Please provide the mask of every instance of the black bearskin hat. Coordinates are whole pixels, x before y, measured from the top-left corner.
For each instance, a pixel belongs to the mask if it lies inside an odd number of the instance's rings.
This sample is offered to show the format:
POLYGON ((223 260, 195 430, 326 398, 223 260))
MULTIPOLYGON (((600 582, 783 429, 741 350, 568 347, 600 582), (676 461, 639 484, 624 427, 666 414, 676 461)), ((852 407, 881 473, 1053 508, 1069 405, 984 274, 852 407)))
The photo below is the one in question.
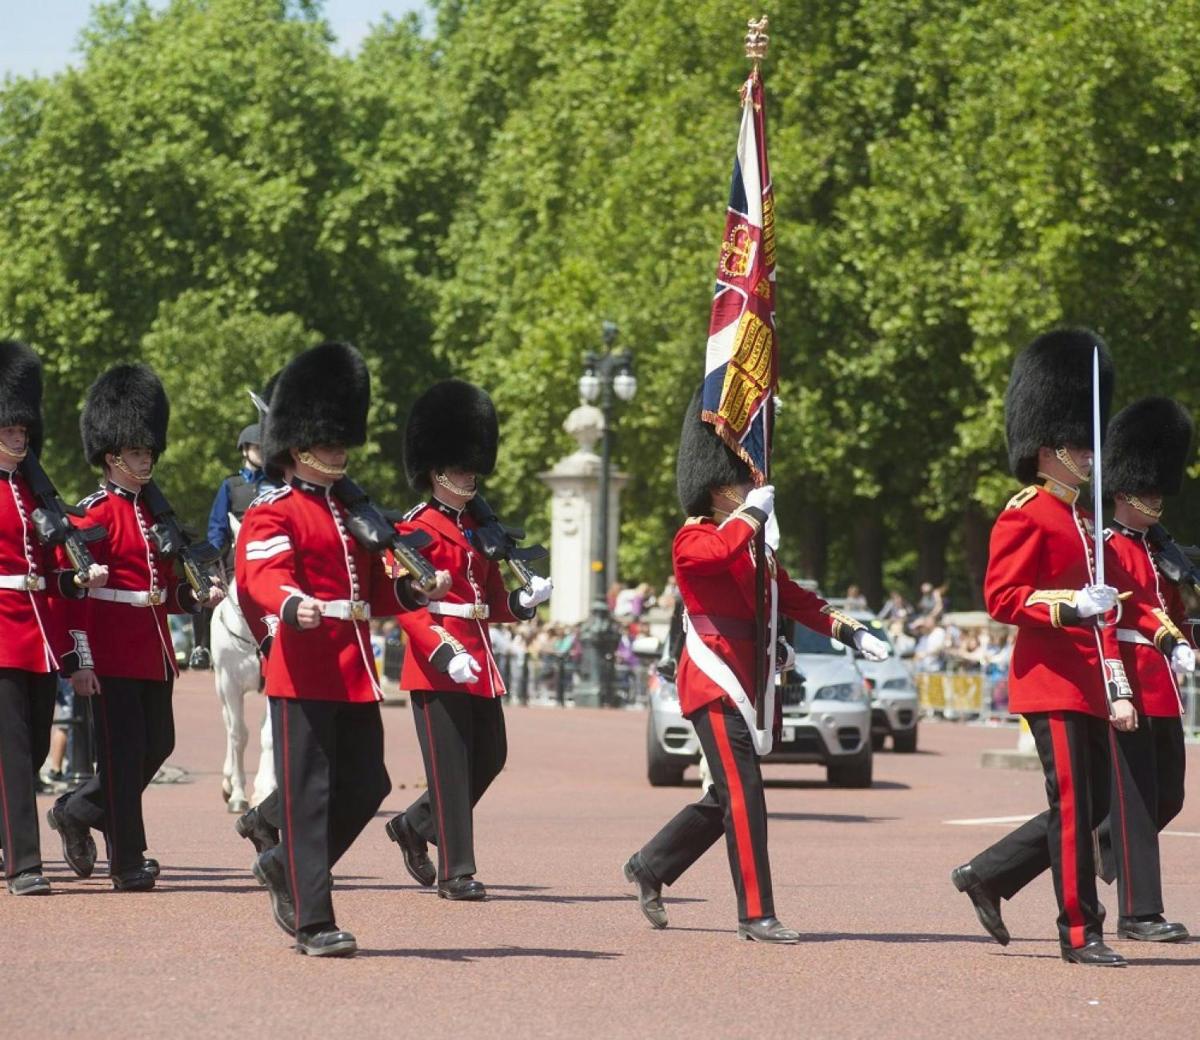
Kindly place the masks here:
POLYGON ((1010 468, 1022 483, 1030 483, 1036 479, 1039 447, 1087 446, 1092 444, 1092 368, 1094 347, 1100 348, 1100 394, 1102 434, 1107 425, 1115 379, 1112 361, 1107 347, 1096 333, 1082 329, 1059 329, 1041 335, 1022 351, 1014 364, 1005 397, 1006 436, 1010 468))
POLYGON ((35 455, 41 452, 43 433, 41 406, 42 392, 41 361, 29 347, 16 341, 0 341, 0 427, 26 426, 28 435, 28 447, 35 455))
POLYGON ((80 421, 80 426, 85 456, 92 465, 103 466, 105 453, 117 454, 125 448, 150 448, 155 462, 167 446, 167 431, 170 409, 166 393, 159 378, 148 365, 124 363, 115 366, 102 374, 89 388, 80 421))
POLYGON ((1180 491, 1184 473, 1191 459, 1194 430, 1193 420, 1185 408, 1171 398, 1147 397, 1130 404, 1113 418, 1105 445, 1103 475, 1106 494, 1122 493, 1136 496, 1146 494, 1177 495, 1180 491))
POLYGON ((263 425, 263 457, 277 470, 291 463, 290 448, 305 449, 317 445, 359 446, 367 440, 367 419, 370 401, 370 376, 364 359, 352 345, 336 342, 326 342, 305 351, 288 363, 278 375, 268 400, 269 410, 263 425))
POLYGON ((711 424, 701 418, 702 389, 697 389, 689 404, 682 425, 678 452, 676 477, 678 498, 684 513, 689 516, 711 515, 712 509, 711 492, 713 488, 742 484, 753 481, 750 467, 731 450, 718 435, 711 424))
POLYGON ((431 487, 429 473, 451 467, 465 469, 482 476, 489 476, 495 469, 498 446, 498 417, 492 400, 484 390, 464 380, 448 379, 433 385, 414 402, 408 418, 405 439, 405 466, 409 483, 415 490, 424 491, 431 487))

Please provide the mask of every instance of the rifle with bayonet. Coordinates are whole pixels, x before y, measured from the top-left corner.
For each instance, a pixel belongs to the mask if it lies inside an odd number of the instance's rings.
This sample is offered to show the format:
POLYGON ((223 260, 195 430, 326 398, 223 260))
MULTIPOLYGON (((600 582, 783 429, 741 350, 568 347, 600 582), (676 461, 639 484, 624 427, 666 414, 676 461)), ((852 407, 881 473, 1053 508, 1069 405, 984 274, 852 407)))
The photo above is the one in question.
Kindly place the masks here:
POLYGON ((478 525, 475 532, 475 540, 485 558, 496 562, 503 561, 507 563, 523 587, 530 592, 535 573, 526 564, 547 557, 549 552, 541 545, 521 547, 516 544, 526 537, 524 529, 507 526, 500 521, 494 511, 480 495, 476 494, 468 504, 467 509, 478 525))
POLYGON ((84 517, 85 510, 67 505, 42 467, 34 452, 30 450, 18 465, 38 505, 32 514, 33 524, 40 542, 48 546, 62 545, 75 571, 75 584, 81 586, 88 580, 90 571, 96 562, 86 544, 105 538, 108 531, 101 525, 79 528, 71 523, 67 516, 84 517))
POLYGON ((172 507, 159 487, 152 479, 142 489, 141 496, 155 522, 151 530, 152 537, 163 556, 174 561, 193 592, 197 602, 192 612, 197 614, 210 598, 213 586, 210 568, 220 560, 221 552, 206 541, 199 540, 180 523, 172 507))
POLYGON ((1176 585, 1190 584, 1195 590, 1200 591, 1200 569, 1196 566, 1200 558, 1200 547, 1192 546, 1181 546, 1161 524, 1155 523, 1148 531, 1152 557, 1156 566, 1166 579, 1176 585))
POLYGON ((431 536, 424 532, 398 533, 394 523, 400 518, 378 508, 363 489, 348 477, 343 476, 333 483, 332 492, 350 513, 346 526, 357 542, 371 553, 381 553, 390 549, 396 560, 407 573, 413 586, 421 593, 428 594, 437 584, 436 571, 431 562, 419 551, 433 542, 431 536))

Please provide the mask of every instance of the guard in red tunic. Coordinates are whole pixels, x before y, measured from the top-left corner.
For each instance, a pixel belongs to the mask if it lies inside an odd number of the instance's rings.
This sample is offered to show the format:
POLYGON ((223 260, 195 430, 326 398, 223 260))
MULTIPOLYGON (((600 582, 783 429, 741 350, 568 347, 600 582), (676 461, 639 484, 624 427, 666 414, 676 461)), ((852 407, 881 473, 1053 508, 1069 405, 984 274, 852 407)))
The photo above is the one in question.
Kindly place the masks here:
MULTIPOLYGON (((337 927, 330 891, 330 870, 366 826, 391 788, 383 757, 382 697, 370 642, 369 618, 421 607, 427 601, 411 589, 407 578, 392 580, 382 556, 369 554, 348 530, 348 511, 332 493, 333 484, 346 471, 347 447, 364 444, 371 386, 366 365, 353 346, 328 342, 300 354, 282 372, 272 394, 264 431, 264 454, 268 475, 277 479, 288 466, 293 470, 287 485, 260 495, 247 511, 236 548, 239 597, 248 598, 275 635, 267 661, 266 690, 270 703, 281 810, 281 844, 259 855, 253 872, 269 891, 276 923, 295 938, 297 948, 311 956, 348 956, 358 949, 353 935, 337 927)), ((434 594, 443 594, 450 580, 443 574, 434 594)))
MULTIPOLYGON (((27 457, 41 452, 41 362, 31 349, 14 341, 0 343, 0 835, 8 890, 15 895, 49 894, 51 886, 42 874, 34 779, 49 747, 59 656, 70 646, 48 598, 51 593, 77 599, 85 594, 72 571, 59 568, 53 551, 38 542, 33 515, 38 506, 20 466, 27 457)), ((102 586, 108 572, 98 564, 84 580, 88 586, 102 586)))
MULTIPOLYGON (((700 393, 695 394, 685 416, 678 456, 677 483, 681 505, 690 518, 676 535, 673 547, 674 573, 686 614, 686 642, 676 671, 681 711, 693 724, 714 778, 702 800, 686 807, 623 866, 626 879, 636 885, 641 910, 656 929, 668 925, 660 889, 674 882, 724 834, 737 900, 739 937, 760 942, 796 943, 800 936, 776 919, 767 849, 767 818, 759 758, 770 751, 774 733, 756 729, 755 700, 766 695, 768 726, 774 717, 774 638, 766 691, 754 687, 757 603, 752 540, 773 511, 774 491, 770 486, 753 488, 750 470, 700 418, 700 393)), ((768 618, 782 615, 857 648, 874 661, 886 658, 890 648, 860 625, 790 579, 771 552, 764 610, 768 618)))
MULTIPOLYGON (((1011 499, 993 527, 984 593, 990 617, 1018 628, 1009 673, 1010 708, 1024 716, 1032 732, 1045 775, 1049 808, 952 872, 954 887, 970 896, 983 927, 1003 945, 1010 941, 999 907, 1049 867, 1059 905, 1058 930, 1063 960, 1087 965, 1120 966, 1126 962, 1103 942, 1102 914, 1096 895, 1091 833, 1108 812, 1110 725, 1128 731, 1137 721, 1114 627, 1118 588, 1095 583, 1092 517, 1076 500, 1092 468, 1092 370, 1094 346, 1101 347, 1101 419, 1106 424, 1114 374, 1107 348, 1093 332, 1061 329, 1039 337, 1016 359, 1006 394, 1006 431, 1011 469, 1028 486, 1011 499)), ((1111 579, 1120 581, 1118 564, 1108 553, 1104 561, 1111 579)))
MULTIPOLYGON (((93 550, 98 562, 109 567, 109 582, 67 611, 75 648, 63 658, 63 672, 69 676, 77 696, 92 696, 98 744, 98 774, 58 800, 48 814, 51 827, 61 834, 66 862, 79 877, 88 877, 94 868, 95 852, 88 830, 101 830, 107 835, 111 881, 118 891, 148 891, 154 887, 159 863, 144 856, 147 845, 142 809, 142 793, 175 746, 172 694, 177 671, 167 613, 193 613, 200 608, 190 585, 179 579, 155 537, 156 522, 141 494, 161 453, 166 449, 169 403, 159 378, 144 364, 120 364, 100 376, 89 390, 80 422, 84 451, 89 463, 103 469, 104 486, 79 504, 85 513, 79 527, 102 526, 108 534, 93 550)), ((223 593, 214 587, 207 606, 218 603, 223 593)))
POLYGON ((1125 601, 1116 633, 1138 713, 1138 727, 1127 732, 1110 731, 1113 765, 1109 819, 1098 830, 1101 876, 1118 878, 1118 937, 1143 941, 1176 942, 1190 937, 1185 925, 1164 920, 1158 834, 1183 808, 1185 785, 1185 738, 1181 715, 1184 703, 1175 673, 1191 673, 1197 658, 1189 638, 1186 611, 1177 586, 1168 582, 1156 566, 1147 532, 1161 519, 1165 497, 1178 494, 1192 454, 1193 424, 1188 412, 1169 398, 1146 398, 1127 407, 1113 419, 1104 449, 1104 482, 1115 503, 1114 520, 1106 532, 1109 552, 1117 557, 1131 580, 1132 597, 1125 601))
POLYGON ((445 899, 476 901, 486 898, 486 887, 476 879, 472 810, 506 763, 507 745, 502 699, 506 689, 490 647, 489 624, 529 620, 551 593, 551 581, 535 575, 530 587, 511 591, 506 588, 498 564, 483 554, 476 538, 477 526, 468 507, 477 490, 478 478, 494 472, 498 441, 498 418, 488 394, 472 384, 452 379, 434 385, 413 404, 406 432, 406 468, 411 486, 431 495, 429 501, 410 512, 398 530, 428 533, 434 542, 425 552, 436 566, 449 572, 452 582, 448 595, 423 611, 402 615, 398 620, 409 637, 400 683, 409 691, 428 781, 427 790, 404 812, 387 821, 387 835, 400 846, 409 874, 422 885, 438 884, 438 895, 445 899), (426 850, 430 842, 439 848, 439 865, 436 872, 426 850))

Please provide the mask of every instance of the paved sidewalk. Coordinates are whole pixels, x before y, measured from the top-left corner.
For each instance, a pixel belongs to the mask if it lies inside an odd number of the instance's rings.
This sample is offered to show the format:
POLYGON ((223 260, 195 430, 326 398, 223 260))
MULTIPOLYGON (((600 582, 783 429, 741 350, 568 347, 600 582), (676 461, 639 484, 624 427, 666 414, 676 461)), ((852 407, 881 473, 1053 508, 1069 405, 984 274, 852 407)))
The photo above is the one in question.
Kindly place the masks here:
MULTIPOLYGON (((643 713, 509 707, 510 764, 486 797, 476 820, 480 876, 493 896, 485 904, 448 904, 410 882, 378 819, 339 866, 334 897, 340 923, 356 933, 362 952, 352 961, 316 962, 295 954, 270 919, 266 897, 248 873, 252 849, 235 835, 219 794, 222 728, 209 674, 185 675, 176 692, 178 746, 170 764, 186 769, 189 782, 154 786, 147 794, 147 831, 164 873, 153 894, 114 894, 101 873, 85 883, 68 875, 56 837, 43 827, 43 849, 56 894, 48 900, 0 896, 0 938, 9 957, 0 975, 0 1037, 35 1040, 82 1035, 188 1038, 481 1036, 503 1037, 1032 1037, 1061 1032, 1092 1038, 1194 1037, 1200 946, 1115 945, 1135 962, 1128 970, 1106 971, 1065 965, 1058 959, 1050 878, 1036 882, 1004 911, 1015 940, 1004 950, 981 933, 968 902, 948 884, 949 870, 1012 824, 947 822, 1032 814, 1043 805, 1041 774, 979 769, 981 751, 1014 743, 1015 733, 948 724, 923 726, 919 755, 880 754, 871 791, 830 790, 813 767, 771 768, 771 849, 779 914, 806 937, 796 948, 769 948, 736 941, 734 900, 722 845, 667 893, 671 928, 656 933, 642 920, 619 873, 623 860, 698 789, 651 789, 645 782, 643 713)), ((1168 912, 1200 930, 1200 762, 1192 748, 1188 805, 1162 842, 1168 912)), ((408 708, 385 708, 393 792, 383 811, 402 809, 424 780, 408 708)), ((248 723, 255 735, 263 702, 251 698, 248 723)), ((1115 917, 1115 890, 1104 895, 1115 917)))

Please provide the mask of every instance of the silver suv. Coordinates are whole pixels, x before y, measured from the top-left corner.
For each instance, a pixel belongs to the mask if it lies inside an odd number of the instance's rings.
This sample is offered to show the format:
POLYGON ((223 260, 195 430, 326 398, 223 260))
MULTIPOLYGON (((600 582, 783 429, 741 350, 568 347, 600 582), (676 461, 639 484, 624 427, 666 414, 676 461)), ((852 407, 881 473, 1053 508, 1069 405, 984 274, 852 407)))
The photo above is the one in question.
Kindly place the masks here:
MULTIPOLYGON (((795 670, 782 676, 783 724, 782 738, 763 762, 825 765, 828 783, 842 787, 870 787, 872 782, 871 708, 863 676, 841 643, 797 625, 790 641, 797 652, 795 670)), ((673 662, 665 660, 659 665, 667 674, 652 669, 648 685, 647 765, 649 782, 655 786, 681 785, 687 765, 698 763, 702 752, 692 724, 682 716, 673 676, 673 662)))
MULTIPOLYGON (((871 740, 874 751, 881 750, 890 736, 894 752, 911 753, 917 751, 919 706, 918 694, 911 674, 893 648, 892 656, 881 662, 871 662, 856 652, 857 665, 865 677, 871 696, 872 721, 871 726, 871 740)), ((890 644, 890 640, 883 624, 869 611, 849 610, 852 616, 867 626, 874 635, 890 644)))

